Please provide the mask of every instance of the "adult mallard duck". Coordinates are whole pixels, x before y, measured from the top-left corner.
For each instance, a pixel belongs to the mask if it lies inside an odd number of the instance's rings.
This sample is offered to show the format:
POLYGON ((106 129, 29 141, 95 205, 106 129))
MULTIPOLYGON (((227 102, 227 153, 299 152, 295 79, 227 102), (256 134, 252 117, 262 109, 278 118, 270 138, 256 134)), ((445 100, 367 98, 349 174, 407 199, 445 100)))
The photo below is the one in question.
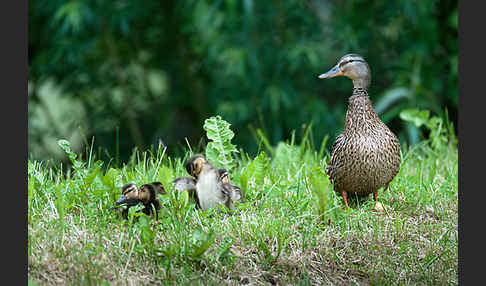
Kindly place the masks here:
POLYGON ((196 192, 200 207, 203 211, 208 209, 217 207, 219 205, 224 205, 230 209, 235 210, 234 202, 241 201, 241 193, 238 187, 234 188, 224 176, 226 170, 222 169, 218 169, 211 164, 203 155, 197 154, 188 159, 186 163, 186 169, 190 175, 192 175, 196 180, 196 192))
POLYGON ((332 147, 330 160, 326 172, 334 186, 334 190, 342 195, 345 204, 348 209, 347 193, 355 193, 359 196, 366 196, 373 192, 375 201, 377 201, 378 189, 385 186, 385 190, 399 171, 401 161, 400 144, 396 136, 380 119, 375 112, 368 94, 368 90, 371 80, 370 68, 361 55, 349 54, 342 57, 337 64, 329 71, 318 77, 322 79, 344 76, 350 78, 353 83, 353 92, 348 101, 348 106, 343 133, 338 136, 332 147))

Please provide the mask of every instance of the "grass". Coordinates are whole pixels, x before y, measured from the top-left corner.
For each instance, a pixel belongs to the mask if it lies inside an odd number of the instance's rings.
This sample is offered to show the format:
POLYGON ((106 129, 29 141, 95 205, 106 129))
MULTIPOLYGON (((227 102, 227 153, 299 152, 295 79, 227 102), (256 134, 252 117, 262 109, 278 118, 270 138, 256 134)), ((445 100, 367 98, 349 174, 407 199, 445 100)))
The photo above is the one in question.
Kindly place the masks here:
POLYGON ((239 205, 240 215, 228 215, 212 210, 205 212, 199 211, 181 195, 174 193, 170 180, 186 174, 183 163, 190 153, 183 158, 169 158, 161 149, 154 153, 136 153, 133 160, 121 168, 115 168, 95 159, 90 151, 85 162, 65 148, 74 165, 68 171, 47 167, 44 162, 28 161, 28 276, 30 284, 137 285, 155 284, 254 285, 441 285, 458 284, 458 225, 458 158, 457 145, 449 142, 434 147, 427 141, 404 149, 401 170, 386 192, 380 190, 378 200, 385 206, 385 212, 375 212, 372 196, 364 199, 350 199, 350 209, 345 209, 341 198, 334 193, 323 172, 327 156, 306 144, 296 145, 293 140, 270 148, 271 158, 264 152, 252 159, 241 151, 231 172, 231 180, 243 188, 246 203, 239 205), (121 184, 131 181, 140 184, 156 180, 163 183, 170 195, 161 196, 162 206, 157 224, 144 215, 125 222, 117 213, 108 211, 119 195, 121 184))

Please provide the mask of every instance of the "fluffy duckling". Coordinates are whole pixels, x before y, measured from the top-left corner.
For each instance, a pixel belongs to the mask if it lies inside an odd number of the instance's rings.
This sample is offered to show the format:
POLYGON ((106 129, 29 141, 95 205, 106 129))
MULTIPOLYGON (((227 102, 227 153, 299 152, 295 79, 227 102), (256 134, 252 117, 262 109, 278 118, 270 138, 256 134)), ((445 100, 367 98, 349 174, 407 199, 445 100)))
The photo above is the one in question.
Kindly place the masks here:
MULTIPOLYGON (((194 200, 197 208, 201 209, 197 195, 196 188, 197 181, 191 177, 180 177, 172 181, 174 184, 174 189, 181 192, 184 191, 188 191, 189 197, 194 200)), ((235 201, 239 200, 241 197, 241 189, 238 187, 230 183, 229 178, 229 174, 226 169, 220 168, 218 170, 218 174, 222 183, 224 188, 228 189, 228 192, 232 194, 232 200, 235 201)))
POLYGON ((201 154, 197 154, 188 159, 186 163, 186 169, 190 175, 192 175, 196 180, 196 192, 199 202, 199 204, 202 210, 206 210, 210 208, 214 208, 220 205, 224 205, 230 209, 235 211, 234 199, 241 199, 241 192, 238 193, 236 189, 229 183, 229 176, 226 180, 225 170, 221 171, 215 167, 201 154), (228 182, 224 183, 223 184, 223 180, 228 182))
POLYGON ((122 188, 122 195, 116 203, 117 206, 126 204, 127 208, 123 210, 122 214, 124 218, 128 218, 128 209, 135 205, 141 204, 145 207, 141 211, 147 215, 151 216, 153 211, 152 207, 155 207, 155 216, 158 221, 158 211, 161 207, 160 201, 156 197, 157 193, 165 192, 164 188, 160 182, 154 182, 150 184, 144 184, 138 188, 132 183, 125 184, 122 188))
POLYGON ((222 187, 227 190, 225 191, 230 194, 230 197, 233 202, 239 201, 240 202, 244 202, 243 198, 241 188, 235 185, 230 183, 230 181, 229 174, 227 170, 223 168, 220 168, 218 172, 219 172, 221 183, 222 181, 222 187))
POLYGON ((127 207, 133 206, 138 204, 139 202, 138 198, 136 198, 132 195, 128 194, 133 194, 138 192, 138 187, 133 183, 128 183, 124 185, 121 187, 122 193, 121 195, 116 203, 117 206, 123 204, 127 205, 127 207))

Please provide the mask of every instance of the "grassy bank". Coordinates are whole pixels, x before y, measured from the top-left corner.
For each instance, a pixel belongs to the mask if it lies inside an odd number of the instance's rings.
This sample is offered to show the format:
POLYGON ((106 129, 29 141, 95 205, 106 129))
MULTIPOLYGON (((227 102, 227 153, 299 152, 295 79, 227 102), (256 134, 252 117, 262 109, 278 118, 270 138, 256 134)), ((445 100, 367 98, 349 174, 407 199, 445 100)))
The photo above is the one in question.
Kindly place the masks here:
POLYGON ((29 190, 28 237, 28 277, 35 284, 93 284, 97 285, 194 284, 310 285, 342 284, 379 285, 435 285, 458 284, 458 234, 457 230, 458 216, 458 153, 456 144, 445 140, 437 142, 426 141, 411 147, 404 146, 401 170, 386 192, 380 191, 378 198, 385 208, 384 212, 375 212, 372 197, 350 200, 351 209, 345 210, 341 197, 336 195, 323 172, 328 155, 322 149, 317 151, 306 143, 282 142, 251 159, 242 152, 236 154, 230 180, 243 188, 246 203, 239 205, 240 214, 228 215, 215 211, 199 212, 185 196, 174 192, 170 181, 179 176, 187 176, 183 164, 189 153, 183 158, 168 158, 161 149, 153 153, 136 153, 132 161, 119 169, 88 155, 81 159, 64 146, 73 163, 70 171, 48 168, 42 162, 28 161, 29 190), (120 195, 120 185, 130 181, 140 184, 160 180, 170 194, 160 197, 163 205, 157 224, 143 215, 127 223, 115 212, 108 210, 120 195))

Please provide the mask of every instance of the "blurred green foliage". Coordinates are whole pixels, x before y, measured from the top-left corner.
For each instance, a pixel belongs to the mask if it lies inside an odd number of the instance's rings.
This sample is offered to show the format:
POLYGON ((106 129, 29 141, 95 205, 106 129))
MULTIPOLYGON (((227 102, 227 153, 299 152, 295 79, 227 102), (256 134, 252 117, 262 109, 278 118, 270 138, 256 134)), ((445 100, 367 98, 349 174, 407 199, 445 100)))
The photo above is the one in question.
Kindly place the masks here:
POLYGON ((196 149, 204 145, 204 120, 218 114, 231 124, 236 133, 233 142, 255 156, 261 147, 256 130, 260 128, 273 145, 290 137, 294 129, 299 137, 311 121, 314 146, 318 145, 328 133, 332 138, 342 131, 348 97, 351 93, 352 83, 349 79, 318 80, 317 76, 331 68, 345 53, 359 53, 369 61, 372 72, 370 95, 381 118, 404 140, 414 144, 423 135, 418 127, 399 119, 399 112, 407 108, 426 109, 440 116, 447 110, 451 120, 456 123, 458 98, 457 23, 457 1, 409 0, 349 1, 276 0, 270 1, 238 0, 90 1, 30 0, 28 7, 28 86, 29 156, 36 159, 63 158, 63 151, 56 145, 59 138, 68 138, 74 151, 82 151, 84 146, 94 146, 94 152, 100 152, 127 162, 134 147, 143 150, 161 144, 168 146, 167 152, 171 155, 189 144, 196 149))

